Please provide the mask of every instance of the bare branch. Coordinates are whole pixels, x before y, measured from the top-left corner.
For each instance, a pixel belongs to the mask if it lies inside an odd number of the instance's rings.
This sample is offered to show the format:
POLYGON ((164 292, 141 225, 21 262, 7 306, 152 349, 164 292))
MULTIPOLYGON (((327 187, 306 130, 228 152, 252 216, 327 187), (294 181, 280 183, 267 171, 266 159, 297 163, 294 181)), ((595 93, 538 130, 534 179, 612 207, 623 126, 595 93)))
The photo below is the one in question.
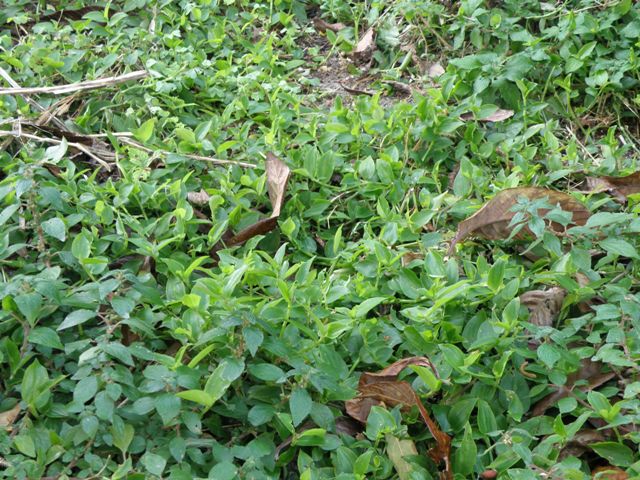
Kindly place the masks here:
MULTIPOLYGON (((63 142, 56 139, 36 136, 25 132, 5 131, 0 131, 0 136, 10 136, 18 138, 25 138, 44 143, 59 144, 63 142)), ((67 142, 68 146, 81 151, 97 162, 99 164, 108 171, 112 169, 111 165, 96 155, 86 146, 79 143, 71 142, 67 142)))
MULTIPOLYGON (((257 165, 245 162, 203 156, 179 153, 178 155, 196 160, 208 162, 220 165, 236 165, 248 168, 257 168, 257 165)), ((122 142, 149 153, 155 153, 163 155, 167 155, 174 153, 164 150, 154 150, 144 146, 137 142, 125 136, 119 138, 122 142)))
POLYGON ((142 79, 148 76, 148 72, 143 70, 139 70, 119 76, 109 77, 66 85, 47 87, 22 87, 0 88, 0 95, 24 95, 43 94, 60 95, 101 88, 118 84, 129 81, 142 79))

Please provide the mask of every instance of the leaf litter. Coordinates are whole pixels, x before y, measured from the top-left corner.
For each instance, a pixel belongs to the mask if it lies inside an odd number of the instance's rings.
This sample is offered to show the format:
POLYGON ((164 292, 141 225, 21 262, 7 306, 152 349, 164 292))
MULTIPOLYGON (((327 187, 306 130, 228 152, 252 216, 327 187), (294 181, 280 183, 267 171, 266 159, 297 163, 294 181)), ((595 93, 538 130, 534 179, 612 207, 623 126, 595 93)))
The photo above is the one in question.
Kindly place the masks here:
POLYGON ((443 432, 431 418, 419 397, 408 382, 397 380, 398 375, 404 368, 412 365, 431 368, 435 372, 433 364, 425 357, 412 357, 400 360, 378 372, 365 372, 361 375, 358 386, 358 395, 354 398, 345 402, 347 414, 365 425, 372 406, 387 406, 392 407, 401 406, 404 411, 409 410, 413 405, 417 407, 423 420, 436 443, 427 453, 437 465, 444 462, 445 468, 441 478, 448 480, 453 478, 450 459, 451 439, 447 434, 443 432))
MULTIPOLYGON (((585 206, 568 194, 540 187, 518 187, 501 191, 475 213, 463 221, 459 223, 457 232, 449 247, 449 255, 454 254, 456 244, 471 235, 490 240, 501 240, 509 238, 514 227, 510 225, 516 213, 512 210, 519 198, 525 198, 531 200, 546 198, 551 205, 558 205, 565 211, 572 212, 572 222, 577 225, 583 226, 589 217, 589 212, 585 206)), ((534 234, 526 226, 513 238, 520 239, 529 238, 534 234)), ((553 233, 560 234, 565 230, 562 226, 554 222, 548 222, 548 226, 553 233)), ((544 209, 540 209, 538 213, 543 216, 548 212, 544 209)))

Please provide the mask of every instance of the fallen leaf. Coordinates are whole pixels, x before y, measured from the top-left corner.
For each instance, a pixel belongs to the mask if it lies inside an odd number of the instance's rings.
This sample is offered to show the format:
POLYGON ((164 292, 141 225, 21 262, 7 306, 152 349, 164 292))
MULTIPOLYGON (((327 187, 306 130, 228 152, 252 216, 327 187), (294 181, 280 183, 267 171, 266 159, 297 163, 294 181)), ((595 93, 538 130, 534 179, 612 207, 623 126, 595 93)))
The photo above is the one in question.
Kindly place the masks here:
POLYGON ((434 79, 439 77, 445 73, 445 70, 440 63, 437 62, 430 65, 427 71, 427 74, 429 78, 434 79))
POLYGON ((577 432, 567 443, 562 449, 559 454, 559 459, 563 459, 572 456, 577 458, 591 450, 589 446, 592 443, 601 442, 605 440, 604 432, 592 429, 584 429, 577 432))
POLYGON ((19 414, 21 409, 19 404, 16 404, 13 408, 7 411, 0 413, 0 429, 4 429, 8 431, 12 430, 12 426, 19 414))
MULTIPOLYGON (((455 250, 456 244, 471 234, 490 240, 497 240, 509 238, 512 229, 509 225, 515 214, 511 209, 516 204, 519 197, 524 197, 531 200, 547 197, 549 205, 558 205, 564 210, 573 213, 572 223, 579 225, 584 225, 589 217, 589 212, 583 205, 568 194, 538 187, 519 187, 501 191, 496 195, 479 210, 459 224, 457 233, 450 245, 448 254, 451 255, 455 250)), ((525 239, 532 235, 530 230, 526 226, 514 237, 518 239, 525 239)), ((564 230, 562 226, 550 221, 549 228, 556 233, 560 233, 564 230)), ((548 210, 542 209, 538 212, 541 216, 546 214, 548 210)))
POLYGON ((614 196, 619 201, 622 203, 626 203, 629 195, 640 193, 640 171, 629 175, 621 177, 606 176, 598 177, 588 177, 586 180, 589 193, 607 192, 614 196))
POLYGON ((418 252, 408 252, 404 254, 403 254, 401 258, 401 263, 403 267, 405 267, 409 265, 412 261, 416 260, 420 260, 424 259, 424 255, 422 253, 418 252))
POLYGON ((276 226, 284 201, 288 180, 290 176, 290 169, 283 161, 270 152, 266 154, 265 166, 265 170, 267 178, 267 187, 268 193, 272 207, 272 213, 270 217, 262 219, 240 231, 235 235, 229 229, 223 236, 223 241, 216 244, 212 249, 210 253, 215 259, 217 256, 217 251, 227 246, 239 245, 258 235, 263 235, 273 230, 276 226))
POLYGON ((285 163, 272 153, 270 151, 266 156, 265 167, 267 178, 267 187, 273 211, 271 217, 274 218, 279 216, 283 205, 288 181, 290 174, 290 169, 285 163))
POLYGON ((336 433, 341 433, 350 436, 354 437, 362 432, 362 425, 358 423, 351 418, 344 416, 342 416, 335 419, 336 433))
POLYGON ((188 192, 187 197, 188 201, 196 205, 205 205, 209 203, 210 197, 208 193, 202 189, 198 192, 188 192))
POLYGON ((571 395, 571 391, 575 388, 575 384, 582 380, 586 380, 589 384, 578 387, 582 392, 587 392, 602 385, 616 376, 615 372, 603 372, 604 364, 600 362, 596 362, 586 358, 581 361, 581 366, 579 370, 568 376, 565 385, 559 386, 555 386, 556 391, 543 398, 533 407, 531 417, 541 416, 561 399, 571 395))
POLYGON ((346 91, 351 94, 356 95, 365 95, 372 96, 377 92, 368 90, 350 87, 347 86, 340 82, 340 86, 346 91))
POLYGON ((397 472, 400 480, 407 480, 410 478, 413 468, 411 464, 405 460, 405 457, 411 455, 418 455, 418 453, 414 442, 409 439, 401 439, 388 433, 385 437, 387 445, 387 453, 397 472))
POLYGON ((263 235, 273 230, 277 224, 277 217, 270 217, 268 218, 259 220, 259 221, 242 230, 238 233, 229 239, 226 243, 227 246, 232 246, 241 244, 258 235, 263 235))
POLYGON ((314 27, 319 33, 324 33, 328 30, 332 31, 332 32, 336 33, 347 27, 342 23, 330 23, 320 18, 314 18, 313 21, 314 27))
POLYGON ((364 33, 356 45, 352 53, 354 57, 361 61, 369 60, 373 51, 375 47, 374 38, 374 30, 372 26, 364 33))
POLYGON ((592 472, 592 479, 596 480, 625 480, 629 478, 628 474, 623 470, 617 467, 609 466, 603 466, 595 468, 592 472))
POLYGON ((360 378, 360 384, 367 384, 374 383, 378 381, 387 381, 396 380, 400 372, 407 367, 411 365, 426 367, 430 368, 438 378, 437 370, 427 357, 415 356, 399 360, 379 372, 364 372, 360 378))
POLYGON ((546 290, 534 290, 523 293, 520 297, 520 303, 528 308, 530 313, 530 322, 538 326, 551 326, 559 314, 563 302, 567 292, 563 288, 557 287, 553 287, 546 290))
MULTIPOLYGON (((479 120, 477 121, 488 122, 501 122, 513 116, 514 112, 513 110, 499 109, 493 113, 486 117, 476 119, 479 120)), ((475 118, 473 112, 468 112, 460 116, 461 119, 467 121, 474 120, 475 118)))
POLYGON ((445 471, 442 478, 449 480, 453 478, 450 466, 450 458, 451 440, 449 436, 440 430, 436 423, 432 420, 420 399, 409 383, 405 381, 398 381, 397 376, 404 368, 410 365, 425 366, 436 370, 426 357, 411 357, 398 361, 379 372, 366 372, 361 375, 358 387, 358 396, 345 402, 347 414, 362 423, 366 423, 370 411, 373 406, 401 406, 404 412, 413 406, 417 407, 423 420, 435 440, 436 444, 427 454, 437 463, 445 462, 445 471))

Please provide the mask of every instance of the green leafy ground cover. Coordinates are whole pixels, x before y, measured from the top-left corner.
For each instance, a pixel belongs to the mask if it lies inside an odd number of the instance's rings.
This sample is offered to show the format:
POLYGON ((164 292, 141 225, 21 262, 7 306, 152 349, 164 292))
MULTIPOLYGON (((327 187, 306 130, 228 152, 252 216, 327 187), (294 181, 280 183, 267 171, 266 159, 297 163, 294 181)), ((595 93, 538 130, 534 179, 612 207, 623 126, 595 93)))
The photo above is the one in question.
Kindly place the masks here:
POLYGON ((0 13, 0 66, 20 87, 50 87, 146 69, 147 78, 83 92, 29 96, 56 118, 42 118, 37 106, 18 95, 0 95, 3 141, 0 156, 0 298, 0 478, 332 479, 531 478, 632 478, 640 476, 639 419, 640 298, 638 294, 640 182, 637 177, 640 99, 640 10, 632 0, 358 2, 345 0, 117 1, 72 13, 94 2, 5 0, 0 13), (271 151, 291 169, 279 218, 266 221, 280 200, 269 200, 265 158, 271 151), (409 357, 424 357, 387 378, 368 376, 381 393, 358 382, 363 372, 375 372, 409 357), (416 401, 401 395, 397 376, 410 384, 441 432, 426 427, 416 401), (228 239, 262 219, 263 233, 242 243, 228 239), (109 134, 98 139, 80 136, 53 145, 41 139, 62 139, 62 127, 80 134, 109 134), (450 250, 459 225, 493 197, 494 202, 478 214, 450 250), (348 419, 346 401, 362 415, 363 395, 370 395, 362 424, 348 419), (220 164, 188 154, 232 161, 220 164))

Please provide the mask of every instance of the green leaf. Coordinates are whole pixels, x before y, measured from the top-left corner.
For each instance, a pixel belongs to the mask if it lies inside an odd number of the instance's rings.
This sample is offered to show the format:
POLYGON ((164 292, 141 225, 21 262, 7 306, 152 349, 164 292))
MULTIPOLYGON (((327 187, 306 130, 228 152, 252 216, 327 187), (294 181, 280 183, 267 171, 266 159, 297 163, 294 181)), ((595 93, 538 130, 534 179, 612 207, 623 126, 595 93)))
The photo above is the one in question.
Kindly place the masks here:
POLYGON ((9 205, 8 207, 4 208, 0 214, 0 226, 4 225, 20 207, 20 206, 19 202, 15 204, 9 205))
POLYGON ((45 233, 61 241, 66 241, 66 228, 64 223, 61 219, 57 218, 52 218, 42 223, 42 228, 45 233))
POLYGON ((143 123, 140 127, 132 131, 136 139, 145 144, 151 137, 153 133, 155 125, 155 119, 151 118, 143 123))
POLYGON ((263 332, 259 329, 254 327, 245 327, 243 331, 244 340, 247 347, 252 356, 255 356, 259 348, 262 344, 264 340, 264 336, 263 332))
POLYGON ((29 457, 35 457, 36 455, 35 444, 31 436, 27 435, 19 434, 14 437, 13 441, 14 445, 19 452, 29 457))
POLYGON ((183 461, 186 451, 186 444, 185 440, 181 437, 174 437, 169 444, 169 449, 172 456, 178 464, 183 461))
POLYGON ((162 420, 163 425, 167 426, 170 422, 180 414, 181 404, 181 399, 173 394, 171 393, 165 393, 155 399, 155 407, 162 420))
POLYGON ((57 331, 59 331, 73 327, 82 324, 96 316, 95 312, 90 310, 83 309, 77 310, 67 315, 64 321, 58 326, 57 331))
POLYGON ((319 428, 313 428, 305 430, 304 432, 293 436, 292 444, 294 446, 318 446, 323 445, 326 433, 326 430, 319 428))
POLYGON ((606 238, 600 242, 600 246, 609 253, 630 258, 639 258, 638 253, 634 246, 628 242, 620 238, 606 238))
POLYGON ((134 366, 133 359, 129 349, 120 343, 113 342, 106 344, 102 345, 102 350, 110 356, 129 366, 134 366))
POLYGON ((477 447, 473 439, 472 430, 470 425, 468 422, 464 428, 464 434, 459 447, 455 452, 454 457, 454 471, 467 477, 469 477, 473 473, 477 455, 477 447))
POLYGON ((81 380, 76 384, 73 395, 74 401, 83 404, 92 399, 97 392, 98 388, 98 382, 97 377, 92 375, 81 380))
POLYGON ((42 345, 47 347, 54 348, 61 350, 64 350, 64 347, 60 340, 59 336, 53 329, 46 327, 37 327, 30 331, 28 339, 30 343, 42 345))
POLYGON ((368 312, 386 300, 386 297, 374 297, 372 298, 368 298, 358 305, 353 309, 354 315, 357 318, 361 318, 366 316, 368 312))
POLYGON ((591 449, 601 457, 606 459, 610 464, 621 467, 629 467, 634 461, 634 453, 630 448, 622 444, 614 442, 600 442, 596 443, 593 443, 589 445, 591 449))
POLYGON ((119 416, 113 416, 113 423, 111 429, 111 433, 113 440, 113 444, 124 454, 126 453, 130 444, 134 436, 134 429, 132 425, 125 423, 119 416))
POLYGON ((300 388, 293 391, 289 399, 289 406, 294 426, 297 426, 310 414, 313 404, 312 400, 307 390, 300 388))
POLYGON ((550 369, 552 369, 556 363, 561 358, 561 354, 558 350, 557 347, 548 343, 544 343, 539 346, 537 350, 538 358, 550 369))
POLYGON ((250 365, 248 369, 251 374, 255 377, 261 380, 274 382, 283 381, 285 376, 285 372, 277 366, 270 364, 264 363, 258 364, 250 365))
POLYGON ((194 402, 209 408, 214 404, 216 400, 214 396, 209 394, 205 391, 192 389, 190 390, 179 392, 176 395, 180 398, 194 402))
POLYGON ((208 478, 212 479, 221 480, 235 480, 237 477, 237 469, 234 464, 229 461, 223 461, 218 463, 211 469, 209 473, 208 478))
POLYGON ((47 370, 36 360, 29 365, 24 373, 21 385, 21 390, 22 398, 27 404, 32 411, 37 411, 39 406, 39 400, 43 394, 43 392, 46 392, 49 381, 47 370))
POLYGON ((16 296, 14 300, 19 310, 24 316, 27 321, 31 326, 35 325, 39 313, 42 306, 42 296, 39 294, 34 292, 32 293, 24 294, 16 296))
POLYGON ((152 474, 157 476, 161 476, 166 466, 167 460, 161 456, 153 453, 148 452, 143 455, 141 459, 142 464, 143 464, 148 472, 152 474))

